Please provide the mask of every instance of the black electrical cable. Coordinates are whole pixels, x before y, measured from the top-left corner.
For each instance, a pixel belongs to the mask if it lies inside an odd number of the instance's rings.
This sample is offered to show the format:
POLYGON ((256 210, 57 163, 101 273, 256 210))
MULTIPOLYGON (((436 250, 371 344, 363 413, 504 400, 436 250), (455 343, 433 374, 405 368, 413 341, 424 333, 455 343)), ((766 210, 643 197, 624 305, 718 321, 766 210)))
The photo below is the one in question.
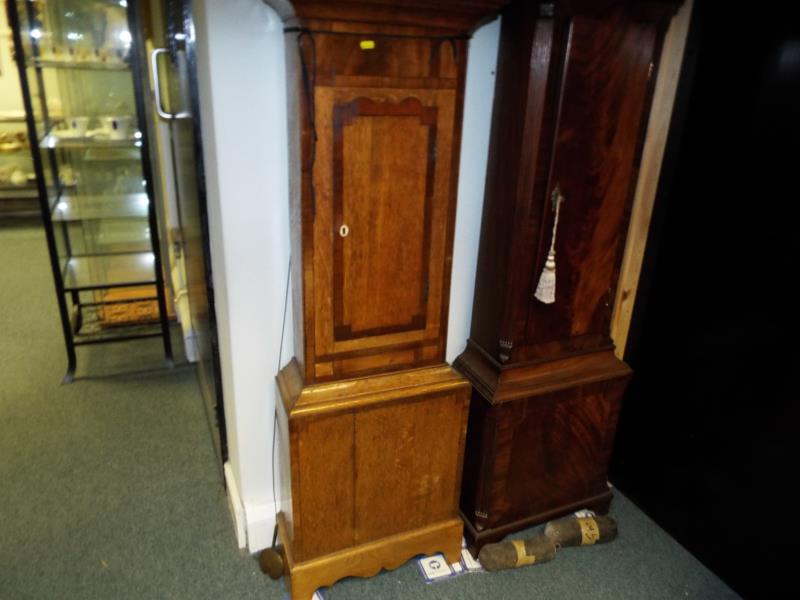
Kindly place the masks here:
MULTIPOLYGON (((281 399, 276 397, 273 424, 271 466, 273 501, 274 502, 276 523, 273 536, 272 547, 274 548, 276 544, 277 534, 277 521, 278 507, 275 480, 275 451, 276 433, 278 422, 278 408, 277 403, 281 399)), ((291 273, 291 255, 288 263, 284 303, 278 360, 277 371, 280 371, 282 360, 282 354, 285 332, 285 327, 288 308, 288 302, 291 273)))

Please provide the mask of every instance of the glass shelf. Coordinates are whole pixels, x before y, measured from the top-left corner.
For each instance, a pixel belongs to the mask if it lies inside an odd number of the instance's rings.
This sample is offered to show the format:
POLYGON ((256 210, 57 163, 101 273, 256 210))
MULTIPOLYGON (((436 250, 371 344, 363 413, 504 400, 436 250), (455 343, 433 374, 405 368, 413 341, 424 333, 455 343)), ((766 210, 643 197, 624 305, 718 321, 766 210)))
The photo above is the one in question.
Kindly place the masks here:
POLYGON ((141 162, 141 153, 138 146, 134 144, 130 144, 126 146, 99 146, 80 148, 69 148, 69 150, 83 150, 82 160, 87 163, 98 161, 130 161, 141 162))
POLYGON ((84 325, 79 331, 75 333, 75 346, 113 342, 121 342, 146 338, 159 337, 162 335, 160 324, 157 322, 137 325, 130 325, 111 327, 101 327, 96 324, 84 325))
POLYGON ((38 191, 35 185, 0 185, 0 199, 10 199, 33 198, 38 198, 38 191))
POLYGON ((142 144, 140 137, 133 136, 128 138, 121 139, 117 139, 94 137, 61 137, 53 133, 49 133, 43 137, 40 143, 40 148, 55 148, 78 149, 103 148, 139 148, 142 144))
POLYGON ((128 218, 114 219, 101 219, 61 222, 64 230, 68 235, 70 245, 67 254, 74 257, 119 255, 151 251, 151 234, 147 218, 128 218))
POLYGON ((99 343, 110 341, 121 341, 161 335, 160 325, 151 305, 157 301, 157 297, 151 295, 146 297, 121 300, 102 300, 98 302, 83 302, 73 307, 73 317, 72 324, 75 335, 75 345, 99 343), (145 307, 144 315, 137 315, 139 320, 133 323, 125 321, 117 323, 120 308, 124 309, 126 305, 145 307))
POLYGON ((64 267, 64 287, 66 291, 101 289, 115 287, 122 287, 152 284, 156 283, 154 268, 154 262, 155 258, 152 252, 137 252, 139 253, 99 256, 82 256, 70 258, 64 267))
POLYGON ((142 193, 136 194, 84 196, 61 196, 53 207, 52 217, 54 221, 62 222, 104 219, 113 219, 148 218, 149 200, 147 194, 142 193))
POLYGON ((35 59, 30 66, 45 69, 66 69, 104 71, 126 71, 130 69, 130 65, 126 62, 118 61, 85 60, 42 59, 35 59))

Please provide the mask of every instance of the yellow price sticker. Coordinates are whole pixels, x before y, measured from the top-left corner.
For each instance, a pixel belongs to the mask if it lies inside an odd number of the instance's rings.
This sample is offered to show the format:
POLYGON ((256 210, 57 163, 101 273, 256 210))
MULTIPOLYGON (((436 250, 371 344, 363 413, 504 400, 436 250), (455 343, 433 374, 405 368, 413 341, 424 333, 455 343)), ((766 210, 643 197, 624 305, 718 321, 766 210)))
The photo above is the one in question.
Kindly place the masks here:
POLYGON ((528 555, 525 547, 524 540, 511 540, 512 544, 516 552, 517 556, 515 567, 530 565, 536 562, 536 555, 528 555))
POLYGON ((593 518, 588 517, 586 518, 579 518, 578 521, 581 531, 582 540, 581 541, 581 545, 592 545, 599 541, 600 535, 599 527, 593 518))
POLYGON ((362 50, 371 50, 375 48, 375 41, 373 40, 361 40, 359 45, 362 50))

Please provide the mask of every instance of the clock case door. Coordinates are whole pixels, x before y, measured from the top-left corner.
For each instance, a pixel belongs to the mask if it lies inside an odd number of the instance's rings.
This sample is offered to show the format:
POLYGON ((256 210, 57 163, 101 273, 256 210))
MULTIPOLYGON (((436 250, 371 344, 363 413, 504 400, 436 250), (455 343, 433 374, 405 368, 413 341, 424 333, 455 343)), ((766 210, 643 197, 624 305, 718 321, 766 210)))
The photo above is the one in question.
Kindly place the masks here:
POLYGON ((619 274, 663 34, 675 9, 675 2, 600 2, 514 3, 505 14, 501 46, 484 210, 470 343, 477 345, 498 364, 528 363, 614 347, 609 334, 613 300, 619 274), (548 254, 554 225, 553 192, 557 187, 563 196, 556 237, 556 302, 546 305, 533 297, 548 254))
POLYGON ((302 300, 305 328, 299 339, 304 339, 306 382, 325 381, 442 363, 444 358, 461 116, 460 111, 467 46, 464 38, 435 36, 415 38, 343 35, 316 32, 298 36, 300 69, 305 74, 300 91, 304 149, 301 213, 303 270, 303 290, 296 290, 295 301, 302 300))

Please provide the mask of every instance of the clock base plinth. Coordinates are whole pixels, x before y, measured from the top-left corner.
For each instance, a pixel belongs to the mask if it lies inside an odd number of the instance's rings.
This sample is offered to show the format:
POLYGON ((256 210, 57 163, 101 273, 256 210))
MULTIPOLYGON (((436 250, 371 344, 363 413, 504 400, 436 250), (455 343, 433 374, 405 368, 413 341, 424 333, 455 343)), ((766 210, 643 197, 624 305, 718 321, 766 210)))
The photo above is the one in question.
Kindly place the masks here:
POLYGON ((466 535, 470 551, 476 554, 485 543, 498 541, 508 534, 585 508, 607 514, 612 496, 607 481, 607 472, 623 393, 632 371, 609 350, 528 364, 497 365, 473 344, 456 360, 455 367, 469 378, 474 388, 470 408, 460 509, 466 524, 466 535))
POLYGON ((469 403, 470 383, 447 364, 333 382, 305 384, 296 360, 291 362, 277 375, 281 399, 278 408, 281 464, 291 490, 291 501, 280 515, 279 526, 293 598, 307 600, 316 589, 348 576, 370 577, 383 569, 394 569, 416 555, 442 552, 454 561, 458 560, 464 527, 457 513, 469 403))
POLYGON ((285 580, 291 600, 309 600, 318 588, 328 586, 345 577, 372 577, 383 569, 394 570, 416 555, 429 555, 442 552, 449 563, 457 562, 460 557, 463 522, 457 518, 360 545, 302 562, 294 562, 284 514, 279 512, 278 520, 280 538, 283 544, 286 567, 285 580))

